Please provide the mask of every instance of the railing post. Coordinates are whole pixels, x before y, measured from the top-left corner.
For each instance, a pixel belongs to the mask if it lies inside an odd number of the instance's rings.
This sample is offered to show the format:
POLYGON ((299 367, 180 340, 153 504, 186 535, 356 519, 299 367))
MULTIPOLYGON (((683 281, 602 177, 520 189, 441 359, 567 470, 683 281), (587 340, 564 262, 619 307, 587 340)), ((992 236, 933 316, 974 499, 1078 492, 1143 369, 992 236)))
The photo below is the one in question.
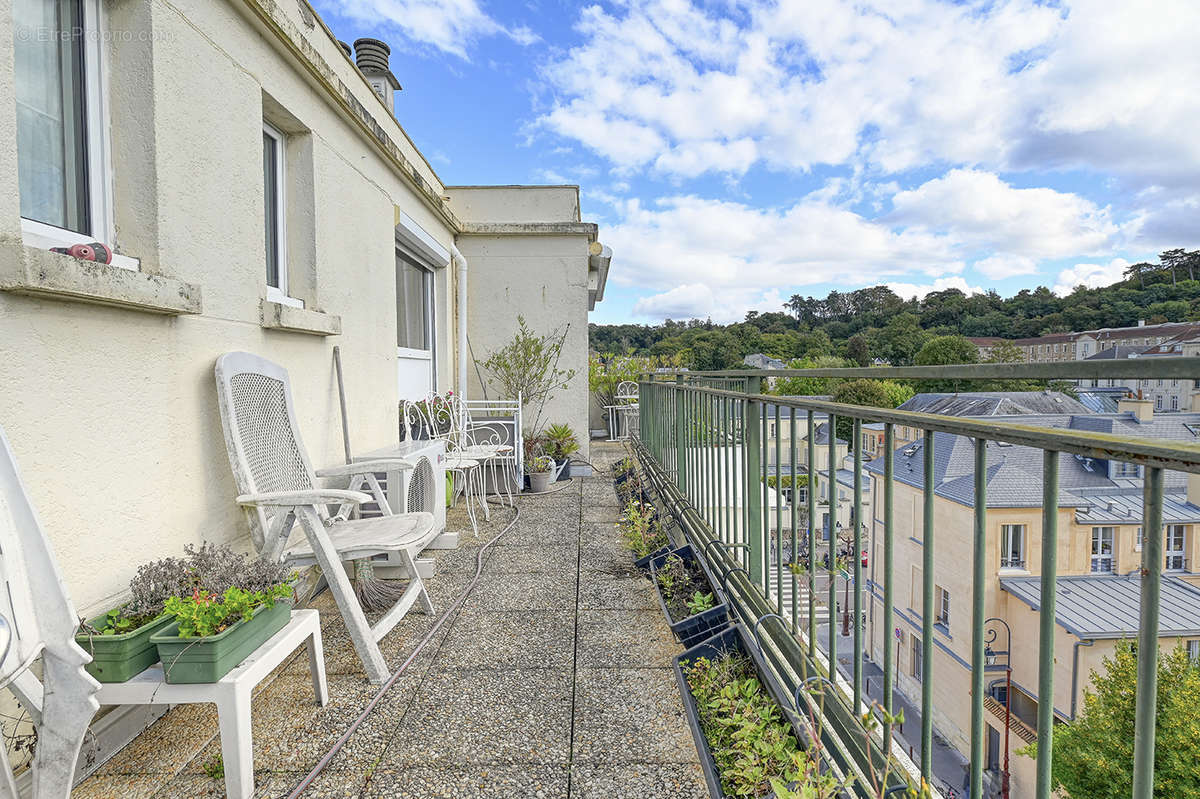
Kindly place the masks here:
POLYGON ((1141 612, 1138 637, 1133 783, 1133 799, 1152 799, 1154 791, 1158 643, 1163 537, 1162 523, 1163 503, 1163 473, 1161 468, 1146 467, 1144 482, 1144 528, 1141 588, 1141 612))
POLYGON ((863 629, 862 622, 863 600, 862 535, 862 483, 861 420, 856 418, 853 422, 853 443, 854 450, 853 465, 853 502, 852 513, 854 557, 853 637, 854 662, 853 667, 853 696, 855 713, 860 712, 863 695, 863 629))
MULTIPOLYGON (((972 620, 970 742, 970 773, 971 797, 983 797, 983 775, 984 725, 983 716, 985 676, 985 626, 986 534, 987 500, 986 496, 987 474, 987 440, 976 437, 974 459, 974 514, 972 620)), ((1054 697, 1049 697, 1048 702, 1052 706, 1054 697)))
MULTIPOLYGON (((894 581, 893 577, 894 555, 893 516, 894 500, 894 427, 888 422, 885 426, 884 453, 884 564, 883 632, 882 636, 883 654, 883 709, 889 717, 893 714, 893 682, 895 678, 896 659, 891 641, 893 630, 894 581)), ((890 755, 892 739, 892 725, 888 721, 884 726, 884 752, 890 755)))
POLYGON ((686 448, 684 444, 686 411, 685 392, 683 388, 684 375, 676 375, 675 404, 675 428, 674 432, 676 447, 676 484, 683 495, 687 496, 686 463, 686 448))
POLYGON ((751 582, 759 586, 763 585, 765 549, 763 538, 763 520, 762 491, 759 483, 762 474, 761 457, 763 443, 761 439, 762 403, 759 398, 761 378, 752 377, 747 380, 747 394, 754 396, 745 400, 743 430, 743 458, 744 462, 743 495, 746 508, 746 542, 749 546, 749 562, 748 566, 751 582))
POLYGON ((815 605, 816 567, 816 541, 819 531, 817 524, 817 499, 818 487, 816 465, 816 452, 814 411, 807 410, 807 471, 806 480, 808 487, 807 497, 808 501, 808 547, 809 563, 808 574, 809 654, 815 661, 817 644, 817 627, 815 605))
POLYGON ((936 433, 925 429, 923 451, 924 476, 922 549, 923 559, 922 586, 922 642, 921 707, 922 717, 921 740, 921 776, 928 781, 932 779, 933 720, 932 716, 934 613, 934 525, 936 478, 935 473, 935 457, 936 433))
POLYGON ((827 475, 828 483, 827 499, 829 510, 829 538, 828 551, 829 573, 828 601, 829 615, 829 637, 828 646, 830 681, 837 685, 837 601, 836 586, 837 564, 837 524, 838 492, 836 476, 837 455, 836 444, 836 415, 828 414, 828 452, 827 475))
MULTIPOLYGON (((1036 799, 1050 799, 1052 794, 1051 775, 1053 739, 1053 708, 1054 644, 1056 628, 1056 588, 1058 521, 1058 479, 1059 453, 1048 450, 1044 452, 1043 479, 1043 505, 1040 627, 1039 635, 1038 742, 1036 770, 1036 799)), ((1006 697, 1006 703, 1011 702, 1011 697, 1006 697)))

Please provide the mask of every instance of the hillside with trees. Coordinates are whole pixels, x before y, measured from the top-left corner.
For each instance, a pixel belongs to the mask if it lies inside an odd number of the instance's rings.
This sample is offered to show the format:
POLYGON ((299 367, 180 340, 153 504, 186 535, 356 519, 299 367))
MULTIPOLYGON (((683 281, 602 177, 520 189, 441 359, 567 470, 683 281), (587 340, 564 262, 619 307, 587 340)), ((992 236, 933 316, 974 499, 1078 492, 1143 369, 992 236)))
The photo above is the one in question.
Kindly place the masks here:
MULTIPOLYGON (((1053 333, 1164 322, 1200 320, 1200 250, 1171 249, 1162 253, 1157 264, 1141 263, 1128 266, 1123 281, 1097 290, 1080 286, 1064 297, 1043 286, 1002 299, 995 291, 968 296, 955 288, 931 293, 921 299, 904 300, 884 285, 847 292, 832 291, 824 298, 795 295, 777 312, 749 312, 742 322, 722 326, 709 320, 667 321, 660 325, 590 325, 591 350, 601 354, 653 356, 693 369, 706 370, 740 368, 745 355, 760 352, 789 362, 835 356, 864 366, 878 358, 893 365, 912 365, 925 346, 940 336, 1023 338, 1053 333)), ((928 362, 948 363, 961 342, 942 341, 928 362)), ((1009 351, 995 360, 1014 360, 1020 357, 1009 351)))

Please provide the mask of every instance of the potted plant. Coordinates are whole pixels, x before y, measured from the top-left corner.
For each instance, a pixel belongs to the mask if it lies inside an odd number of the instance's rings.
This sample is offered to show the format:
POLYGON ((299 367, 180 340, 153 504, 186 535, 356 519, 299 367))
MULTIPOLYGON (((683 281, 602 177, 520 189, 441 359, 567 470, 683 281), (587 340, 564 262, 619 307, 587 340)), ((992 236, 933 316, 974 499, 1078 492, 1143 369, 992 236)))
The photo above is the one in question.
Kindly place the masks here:
POLYGON ((542 493, 547 491, 554 477, 555 467, 553 459, 546 455, 538 455, 527 461, 526 469, 530 482, 530 489, 532 493, 542 493))
POLYGON ((544 433, 545 447, 547 454, 554 459, 559 471, 558 480, 565 480, 570 479, 570 456, 580 449, 579 443, 572 429, 566 424, 555 424, 548 427, 544 433))
POLYGON ((227 546, 219 546, 206 542, 198 549, 188 545, 182 558, 170 557, 143 564, 129 584, 130 597, 128 601, 82 623, 76 635, 76 642, 93 657, 85 668, 101 683, 126 681, 158 661, 158 653, 150 637, 170 624, 173 618, 164 608, 168 597, 188 595, 200 586, 223 586, 229 575, 245 569, 245 556, 236 554, 227 546))
POLYGON ((651 557, 670 551, 670 541, 653 507, 640 502, 632 501, 626 504, 626 509, 617 525, 624 547, 629 549, 635 559, 635 566, 646 571, 651 557))
POLYGON ((280 582, 264 590, 248 590, 232 586, 220 595, 197 588, 189 598, 171 597, 166 602, 166 610, 174 616, 174 623, 151 636, 163 665, 166 683, 209 683, 218 681, 288 623, 294 591, 288 582, 280 582))
POLYGON ((714 585, 696 557, 690 545, 685 546, 651 558, 649 564, 651 577, 659 597, 661 608, 672 630, 684 647, 688 648, 706 639, 728 623, 728 608, 723 595, 714 585))

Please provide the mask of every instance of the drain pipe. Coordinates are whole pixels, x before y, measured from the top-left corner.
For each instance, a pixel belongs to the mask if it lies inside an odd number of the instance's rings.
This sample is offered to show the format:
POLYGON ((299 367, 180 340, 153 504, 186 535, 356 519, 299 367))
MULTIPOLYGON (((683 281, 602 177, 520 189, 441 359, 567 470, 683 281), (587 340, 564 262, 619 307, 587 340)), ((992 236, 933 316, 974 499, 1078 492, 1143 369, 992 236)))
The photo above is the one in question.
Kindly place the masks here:
POLYGON ((1071 693, 1071 704, 1070 721, 1074 721, 1076 717, 1077 703, 1078 677, 1079 657, 1079 649, 1082 645, 1090 647, 1094 645, 1095 640, 1079 641, 1074 642, 1073 651, 1072 678, 1071 693))
POLYGON ((467 397, 468 362, 467 319, 467 307, 468 303, 467 286, 468 262, 452 241, 451 246, 452 259, 456 269, 455 278, 457 305, 457 389, 460 398, 465 401, 467 397))

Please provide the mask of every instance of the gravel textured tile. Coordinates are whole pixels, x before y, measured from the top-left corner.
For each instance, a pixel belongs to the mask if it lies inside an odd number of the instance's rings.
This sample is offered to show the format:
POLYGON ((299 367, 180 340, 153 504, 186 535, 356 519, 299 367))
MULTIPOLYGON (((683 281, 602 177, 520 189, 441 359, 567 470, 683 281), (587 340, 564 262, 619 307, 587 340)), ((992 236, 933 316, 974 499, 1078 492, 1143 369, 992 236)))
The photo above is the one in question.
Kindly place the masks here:
POLYGON ((472 593, 464 609, 464 614, 477 612, 500 611, 573 609, 575 605, 577 573, 573 570, 567 573, 527 574, 484 574, 472 593))
POLYGON ((579 667, 667 667, 671 665, 671 659, 682 650, 674 638, 660 610, 579 610, 577 660, 579 667))
POLYGON ((572 768, 572 799, 644 799, 648 797, 660 797, 672 799, 705 799, 709 796, 701 767, 695 763, 635 763, 618 765, 581 763, 572 768))
POLYGON ((579 530, 577 521, 564 520, 561 513, 548 512, 540 515, 522 509, 520 518, 514 527, 510 530, 488 551, 493 554, 500 548, 508 546, 549 545, 566 545, 578 543, 579 530))
POLYGON ((582 510, 582 522, 614 523, 620 518, 621 510, 619 504, 609 505, 585 505, 582 510))
POLYGON ((594 571, 584 571, 580 572, 579 605, 581 610, 659 610, 658 595, 650 581, 632 567, 630 571, 620 575, 594 571))
POLYGON ((563 799, 568 796, 568 771, 566 766, 502 766, 494 764, 480 764, 473 766, 446 768, 422 766, 398 769, 384 768, 373 774, 362 796, 384 799, 497 799, 563 799))
POLYGON ((481 763, 567 764, 570 754, 572 693, 571 672, 545 669, 513 669, 509 670, 447 670, 429 674, 403 722, 403 733, 396 736, 380 762, 393 766, 481 763))
POLYGON ((697 762, 698 756, 688 726, 673 671, 665 668, 648 669, 580 669, 576 675, 574 746, 574 762, 593 762, 609 764, 632 762, 697 762))
POLYGON ((573 663, 575 642, 575 615, 571 610, 548 611, 481 612, 463 614, 456 620, 440 650, 435 668, 439 670, 461 668, 476 669, 537 668, 570 669, 573 663))
POLYGON ((111 799, 116 796, 125 799, 142 799, 155 796, 172 781, 172 775, 168 773, 105 775, 96 774, 91 776, 71 792, 72 799, 111 799))
POLYGON ((619 506, 620 502, 611 480, 597 481, 589 480, 584 483, 582 491, 582 501, 584 506, 619 506))
MULTIPOLYGON (((310 682, 305 678, 287 675, 278 680, 252 702, 252 724, 255 770, 296 771, 311 768, 369 702, 378 689, 363 679, 348 675, 329 675, 329 703, 323 707, 316 705, 310 682)), ((363 771, 374 762, 383 751, 395 730, 404 707, 411 701, 420 679, 418 675, 403 675, 389 691, 339 753, 330 766, 335 770, 363 771)), ((220 742, 217 738, 183 768, 185 773, 203 773, 205 764, 220 754, 220 742)))
POLYGON ((599 572, 611 575, 628 577, 643 574, 634 566, 632 553, 614 538, 596 536, 590 540, 583 540, 580 545, 580 567, 583 572, 599 572))
MULTIPOLYGON (((381 652, 389 668, 395 669, 411 654, 421 640, 433 626, 440 613, 449 603, 449 599, 435 600, 435 614, 431 615, 412 610, 379 642, 381 652)), ((327 675, 354 675, 365 677, 364 667, 346 627, 339 616, 322 631, 327 675)), ((307 675, 309 671, 307 655, 291 659, 283 673, 292 675, 307 675)), ((437 648, 427 645, 417 658, 426 666, 437 648)), ((461 580, 459 590, 466 585, 466 580, 461 580)), ((374 624, 375 618, 369 615, 368 620, 374 624)))
POLYGON ((152 724, 140 735, 96 771, 98 775, 177 773, 181 765, 196 755, 218 731, 216 707, 209 703, 176 705, 152 724), (164 747, 176 753, 175 759, 163 758, 164 747))
MULTIPOLYGON (((359 796, 366 777, 365 773, 354 773, 326 771, 317 777, 304 794, 305 799, 352 799, 359 796)), ((206 775, 182 774, 155 795, 155 799, 219 799, 226 796, 223 779, 214 780, 206 775)), ((306 776, 306 772, 283 773, 268 771, 257 771, 255 775, 255 798, 284 797, 306 776)))
POLYGON ((542 544, 540 545, 516 545, 499 548, 489 557, 485 570, 487 574, 543 573, 574 573, 578 565, 578 546, 574 544, 542 544))

